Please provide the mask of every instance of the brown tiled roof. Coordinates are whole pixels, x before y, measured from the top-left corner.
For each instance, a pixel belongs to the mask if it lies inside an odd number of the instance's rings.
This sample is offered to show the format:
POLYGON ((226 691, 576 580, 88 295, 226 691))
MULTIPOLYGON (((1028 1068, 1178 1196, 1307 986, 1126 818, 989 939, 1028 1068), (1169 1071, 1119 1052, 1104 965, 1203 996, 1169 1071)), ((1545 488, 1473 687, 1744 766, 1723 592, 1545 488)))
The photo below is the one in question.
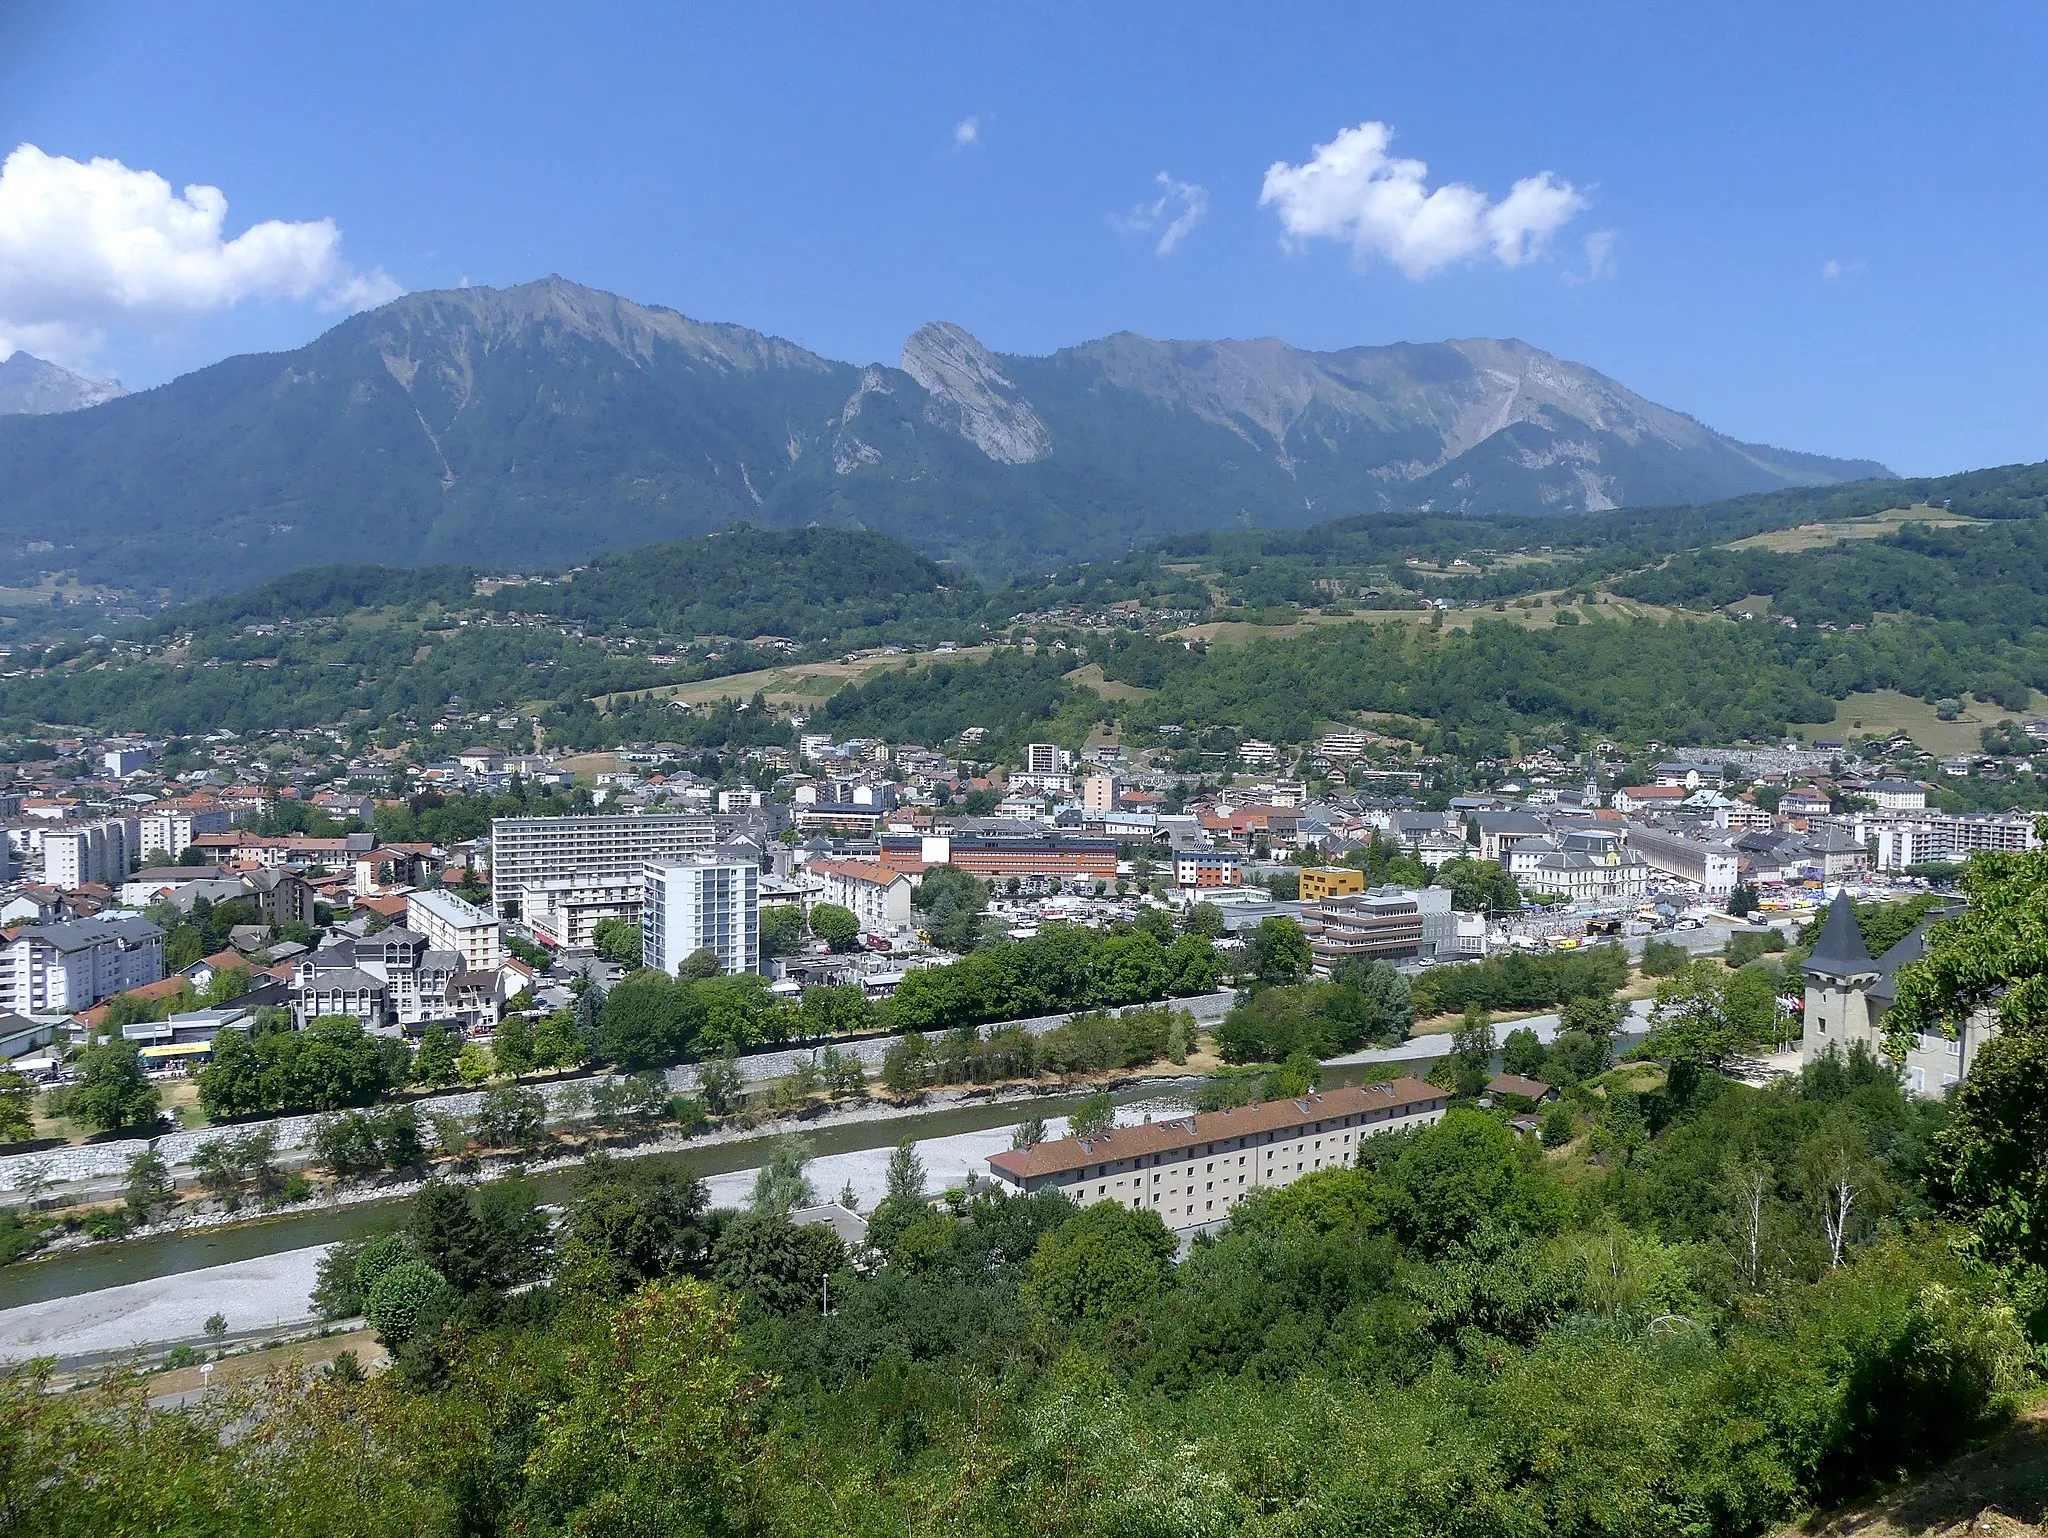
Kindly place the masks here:
POLYGON ((1541 1100, 1553 1092, 1553 1086, 1545 1082, 1502 1072, 1490 1080, 1487 1086, 1488 1093, 1515 1095, 1532 1100, 1541 1100))
POLYGON ((1294 1099, 1277 1100, 1116 1129, 1088 1141, 1069 1138, 990 1156, 989 1164, 1020 1181, 1070 1171, 1091 1165, 1184 1149, 1196 1144, 1292 1129, 1348 1115, 1402 1112, 1424 1105, 1447 1103, 1449 1093, 1408 1076, 1390 1082, 1365 1086, 1347 1086, 1294 1099))

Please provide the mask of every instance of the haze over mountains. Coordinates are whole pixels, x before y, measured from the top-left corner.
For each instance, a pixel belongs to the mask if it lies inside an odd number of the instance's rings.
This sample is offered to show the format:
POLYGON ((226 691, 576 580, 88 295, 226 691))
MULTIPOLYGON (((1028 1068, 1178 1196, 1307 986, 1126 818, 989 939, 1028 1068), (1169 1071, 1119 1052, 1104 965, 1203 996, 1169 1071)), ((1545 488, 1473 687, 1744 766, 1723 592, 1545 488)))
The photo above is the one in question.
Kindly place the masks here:
POLYGON ((1521 341, 1474 340, 1307 352, 1278 341, 1157 342, 1125 332, 1039 358, 992 354, 957 325, 927 324, 907 341, 897 367, 846 365, 739 326, 703 322, 553 278, 516 287, 418 293, 350 319, 294 352, 235 358, 90 410, 0 419, 0 577, 62 568, 120 588, 197 593, 235 588, 302 566, 341 560, 558 567, 610 549, 751 522, 861 526, 896 535, 931 555, 994 573, 1113 554, 1192 528, 1303 525, 1397 507, 1525 514, 1701 502, 1752 491, 1884 476, 1884 466, 1743 444, 1521 341))

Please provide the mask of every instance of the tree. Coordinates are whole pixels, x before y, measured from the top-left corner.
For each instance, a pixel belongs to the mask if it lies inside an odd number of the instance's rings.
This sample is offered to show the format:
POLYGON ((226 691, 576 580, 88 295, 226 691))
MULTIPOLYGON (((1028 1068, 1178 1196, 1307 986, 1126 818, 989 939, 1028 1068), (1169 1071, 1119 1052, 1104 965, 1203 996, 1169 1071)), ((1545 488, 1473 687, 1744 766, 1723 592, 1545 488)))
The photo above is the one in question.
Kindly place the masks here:
POLYGON ((1313 955, 1307 938, 1294 919, 1276 915, 1265 918, 1253 930, 1246 947, 1246 961, 1249 971, 1258 982, 1272 987, 1296 983, 1307 977, 1313 964, 1313 955))
POLYGON ((1984 1042, 1956 1094, 1953 1113, 1934 1139, 1932 1191, 1938 1206, 1970 1226, 1976 1250, 1994 1264, 2034 1273, 2036 1287, 2048 1265, 2048 1167, 2048 1097, 2041 1092, 2048 1079, 2048 1031, 2011 1028, 1984 1042))
POLYGON ((486 1145, 501 1148, 532 1149, 546 1140, 546 1101, 538 1091, 507 1084, 491 1088, 481 1096, 475 1118, 476 1134, 486 1145))
POLYGON ((712 1275, 721 1285, 744 1296, 763 1312, 780 1315, 823 1310, 825 1279, 845 1264, 845 1249, 831 1228, 823 1224, 796 1227, 780 1212, 755 1210, 738 1215, 727 1224, 711 1251, 712 1275))
POLYGON ((93 1130, 108 1133, 153 1127, 160 1118, 160 1096, 157 1086, 148 1080, 142 1068, 138 1048, 132 1043, 110 1038, 85 1047, 75 1062, 76 1079, 61 1095, 62 1114, 93 1130))
POLYGON ((279 1033, 260 1039, 258 1049, 274 1051, 280 1067, 278 1109, 324 1110, 369 1103, 384 1091, 388 1084, 387 1069, 377 1041, 351 1016, 316 1017, 300 1033, 279 1033))
POLYGON ((1841 1268, 1852 1224, 1880 1178, 1868 1154, 1867 1137, 1860 1123, 1839 1108, 1803 1145, 1800 1152, 1807 1193, 1818 1216, 1832 1268, 1841 1268))
POLYGON ((1211 940, 1221 939, 1227 931, 1221 907, 1212 902, 1196 902, 1188 905, 1181 915, 1180 926, 1184 934, 1211 940))
POLYGON ((708 1534, 731 1530, 735 1513, 752 1503, 759 1382, 741 1360, 736 1306, 702 1283, 676 1279, 651 1286, 614 1307, 598 1311, 583 1330, 575 1359, 587 1365, 568 1382, 564 1396, 534 1428, 532 1450, 524 1455, 525 1502, 567 1533, 708 1534))
POLYGON ((510 1015, 496 1027, 491 1040, 491 1053, 500 1070, 515 1077, 532 1070, 536 1065, 536 1041, 534 1028, 522 1015, 510 1015))
POLYGON ((364 1314, 387 1348, 395 1350, 411 1336, 417 1322, 446 1283, 437 1271, 425 1261, 416 1258, 401 1261, 379 1276, 364 1298, 364 1314))
POLYGON ((1391 963, 1352 956, 1341 961, 1332 969, 1332 980, 1355 997, 1353 1006, 1361 1027, 1361 1040, 1394 1045, 1406 1039, 1415 1017, 1409 982, 1391 963))
POLYGON ((1082 1209, 1041 1240, 1031 1258, 1022 1288, 1023 1300, 1036 1316, 1050 1323, 1066 1325, 1112 1317, 1141 1309, 1170 1285, 1177 1241, 1155 1211, 1129 1210, 1113 1202, 1096 1202, 1082 1209))
POLYGON ((788 903, 778 903, 763 906, 760 910, 760 935, 761 953, 765 959, 795 954, 802 946, 805 930, 803 916, 799 907, 788 903))
POLYGON ((786 1218, 793 1210, 818 1204, 816 1192, 806 1173, 812 1151, 809 1142, 793 1133, 777 1138, 767 1162, 758 1172, 751 1200, 751 1210, 757 1213, 770 1213, 786 1218))
POLYGON ((574 1010, 557 1010, 544 1017, 533 1030, 533 1051, 535 1066, 562 1069, 572 1069, 586 1062, 589 1056, 588 1035, 579 1023, 574 1010))
POLYGON ((362 1313, 364 1297, 356 1279, 358 1262, 366 1246, 362 1240, 342 1240, 330 1245, 319 1261, 310 1300, 319 1316, 329 1321, 353 1317, 362 1313))
POLYGON ((860 934, 860 922, 852 911, 840 905, 820 903, 813 906, 809 915, 809 925, 812 933, 834 952, 846 952, 854 949, 860 934))
POLYGON ((362 1112, 350 1112, 343 1115, 324 1118, 315 1128, 312 1144, 315 1157, 338 1181, 347 1182, 383 1168, 384 1160, 371 1123, 362 1112))
POLYGON ((718 1057, 705 1060, 699 1067, 699 1089, 706 1105, 713 1114, 724 1115, 738 1108, 744 1101, 743 1083, 735 1055, 729 1052, 718 1057))
POLYGON ((704 1220, 708 1199, 702 1181, 640 1161, 615 1161, 600 1153, 587 1160, 580 1173, 580 1190, 569 1207, 564 1226, 568 1247, 603 1258, 625 1289, 703 1262, 709 1245, 704 1220))
POLYGON ((952 865, 927 869, 912 896, 912 903, 924 916, 924 927, 937 948, 961 955, 975 948, 980 938, 988 896, 987 884, 952 865))
POLYGON ((1114 1125, 1115 1107, 1109 1093, 1101 1092, 1087 1098, 1075 1107, 1069 1118, 1070 1136, 1085 1140, 1097 1138, 1114 1125))
POLYGON ((424 1183, 414 1201, 406 1232, 413 1249, 434 1271, 459 1293, 470 1292, 485 1282, 485 1265, 481 1235, 466 1188, 448 1181, 436 1179, 424 1183))
POLYGON ((907 1096, 919 1094, 927 1085, 931 1068, 930 1045, 921 1031, 911 1030, 898 1037, 885 1049, 880 1077, 883 1087, 892 1095, 907 1096))
POLYGON ((1046 1140, 1048 1133, 1046 1121, 1042 1115, 1035 1113, 1017 1127, 1013 1135, 1012 1148, 1019 1150, 1028 1149, 1046 1140))
POLYGON ((620 917, 610 917, 600 920, 593 926, 592 937, 593 948, 602 959, 622 965, 637 966, 641 961, 643 952, 640 926, 638 922, 620 917))
POLYGON ((1509 1032, 1502 1046, 1502 1066, 1505 1073, 1531 1079, 1539 1079, 1545 1069, 1548 1053, 1533 1029, 1521 1027, 1509 1032))
POLYGON ((1540 1125, 1540 1139, 1546 1150, 1561 1147, 1570 1142, 1574 1133, 1574 1119, 1570 1108, 1561 1101, 1554 1101, 1546 1112, 1540 1125))
POLYGON ((34 1132, 33 1107, 36 1091, 31 1081, 18 1072, 0 1070, 0 1144, 24 1141, 32 1137, 34 1132))
POLYGON ((890 1156, 885 1179, 885 1197, 901 1201, 923 1203, 928 1172, 918 1154, 915 1140, 906 1136, 896 1144, 890 1156))
POLYGON ((491 1077, 495 1066, 490 1048, 480 1041, 466 1041, 455 1055, 455 1066, 458 1079, 466 1086, 474 1087, 481 1085, 491 1077))
POLYGON ((547 1271, 552 1249, 552 1223, 540 1205, 537 1188, 530 1180, 514 1177, 489 1182, 474 1189, 471 1197, 478 1268, 483 1285, 504 1289, 537 1280, 547 1271))
POLYGON ((234 1137, 217 1137, 201 1145, 193 1158, 202 1183, 212 1194, 233 1206, 246 1191, 260 1196, 272 1193, 280 1182, 274 1161, 275 1133, 266 1127, 234 1137))
POLYGON ((1645 943, 1637 967, 1645 977, 1666 977, 1674 975, 1689 963, 1690 956, 1686 948, 1674 942, 1649 938, 1645 943))
POLYGON ((627 975, 604 997, 595 1042, 597 1056, 629 1072, 669 1062, 682 1055, 689 1045, 691 1030, 686 993, 675 981, 656 969, 643 969, 627 975))
POLYGON ((165 1160, 153 1149, 147 1149, 132 1158, 127 1168, 124 1191, 127 1210, 136 1223, 145 1224, 160 1216, 175 1204, 176 1192, 165 1160))
POLYGON ((718 978, 723 975, 723 966, 716 951, 706 947, 700 947, 687 955, 677 969, 677 978, 682 981, 700 981, 718 978))
POLYGON ((412 1065, 413 1081, 431 1090, 453 1085, 458 1080, 457 1055, 458 1044, 455 1034, 443 1025, 433 1024, 426 1027, 412 1065))
POLYGON ((1712 960, 1691 961, 1681 972, 1659 983, 1651 1015, 1651 1028, 1645 1050, 1669 1063, 1718 1072, 1736 1055, 1756 1043, 1769 1021, 1758 1022, 1755 983, 1744 983, 1731 1002, 1730 989, 1742 974, 1730 977, 1712 960))
POLYGON ((1611 1037, 1578 1031, 1560 1031, 1546 1053, 1546 1070, 1551 1081, 1567 1087, 1582 1083, 1605 1072, 1613 1066, 1611 1037))
POLYGON ((1491 1013, 1477 1004, 1467 1006, 1460 1023, 1453 1033, 1451 1058, 1455 1068, 1457 1093, 1468 1097, 1476 1095, 1484 1085, 1491 1072, 1496 1046, 1491 1013))
POLYGON ((1432 874, 1429 884, 1450 889, 1453 909, 1461 912, 1498 914, 1519 912, 1521 899, 1518 886, 1511 874, 1497 863, 1477 859, 1461 858, 1447 861, 1432 874))
MULTIPOLYGON (((1962 913, 1933 927, 1924 959, 1899 971, 1897 1001, 1883 1016, 1888 1050, 1902 1058, 1917 1035, 1941 1033, 1953 1036, 1961 1023, 1987 1010, 2003 1034, 2048 1034, 2048 957, 2036 938, 2048 913, 2048 843, 2025 854, 1985 853, 1972 856, 1959 883, 1969 905, 1962 913)), ((2036 821, 2036 832, 2048 831, 2048 818, 2036 821)))

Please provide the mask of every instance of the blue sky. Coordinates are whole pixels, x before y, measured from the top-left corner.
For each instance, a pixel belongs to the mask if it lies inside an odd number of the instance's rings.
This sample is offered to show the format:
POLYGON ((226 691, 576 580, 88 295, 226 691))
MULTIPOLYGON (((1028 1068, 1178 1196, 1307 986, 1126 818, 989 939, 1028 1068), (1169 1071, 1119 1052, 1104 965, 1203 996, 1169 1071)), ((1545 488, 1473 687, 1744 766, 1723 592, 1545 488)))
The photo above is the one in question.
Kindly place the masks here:
POLYGON ((136 5, 0 2, 0 154, 30 144, 0 183, 0 338, 147 385, 236 351, 297 345, 364 300, 395 291, 562 275, 702 317, 742 322, 851 362, 888 359, 923 320, 953 319, 999 351, 1040 352, 1123 328, 1176 337, 1276 335, 1311 348, 1476 335, 1519 336, 1738 436, 1930 473, 2048 456, 2048 286, 2042 283, 2048 11, 2026 6, 1205 6, 656 6, 136 5), (90 245, 125 218, 154 220, 142 172, 224 194, 225 221, 188 263, 114 282, 90 245), (1390 154, 1427 165, 1340 168, 1317 149, 1368 123, 1391 129, 1390 154), (268 220, 263 250, 226 243, 268 220), (1160 253, 1165 232, 1197 203, 1203 211, 1160 253), (1452 186, 1418 215, 1402 203, 1452 186))

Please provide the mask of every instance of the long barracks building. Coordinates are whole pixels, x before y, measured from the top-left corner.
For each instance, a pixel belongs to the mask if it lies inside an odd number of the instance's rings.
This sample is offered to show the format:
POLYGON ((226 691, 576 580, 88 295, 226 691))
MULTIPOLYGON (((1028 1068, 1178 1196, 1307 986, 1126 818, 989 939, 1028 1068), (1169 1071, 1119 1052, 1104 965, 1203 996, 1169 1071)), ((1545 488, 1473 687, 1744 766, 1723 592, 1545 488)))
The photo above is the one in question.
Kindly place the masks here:
POLYGON ((1118 845, 1114 839, 1063 836, 1047 831, 1029 834, 985 833, 943 835, 885 835, 879 842, 880 866, 885 874, 917 874, 931 866, 950 864, 978 878, 1036 877, 1116 879, 1118 845))
POLYGON ((1350 1165, 1363 1138, 1439 1122, 1448 1106, 1448 1092, 1407 1076, 1389 1083, 1357 1086, 1111 1130, 1089 1140, 1068 1138, 988 1157, 994 1178, 1019 1191, 1058 1190, 1081 1205, 1104 1201, 1157 1212, 1170 1229, 1194 1229, 1222 1220, 1237 1200, 1254 1190, 1284 1186, 1315 1170, 1350 1165))

